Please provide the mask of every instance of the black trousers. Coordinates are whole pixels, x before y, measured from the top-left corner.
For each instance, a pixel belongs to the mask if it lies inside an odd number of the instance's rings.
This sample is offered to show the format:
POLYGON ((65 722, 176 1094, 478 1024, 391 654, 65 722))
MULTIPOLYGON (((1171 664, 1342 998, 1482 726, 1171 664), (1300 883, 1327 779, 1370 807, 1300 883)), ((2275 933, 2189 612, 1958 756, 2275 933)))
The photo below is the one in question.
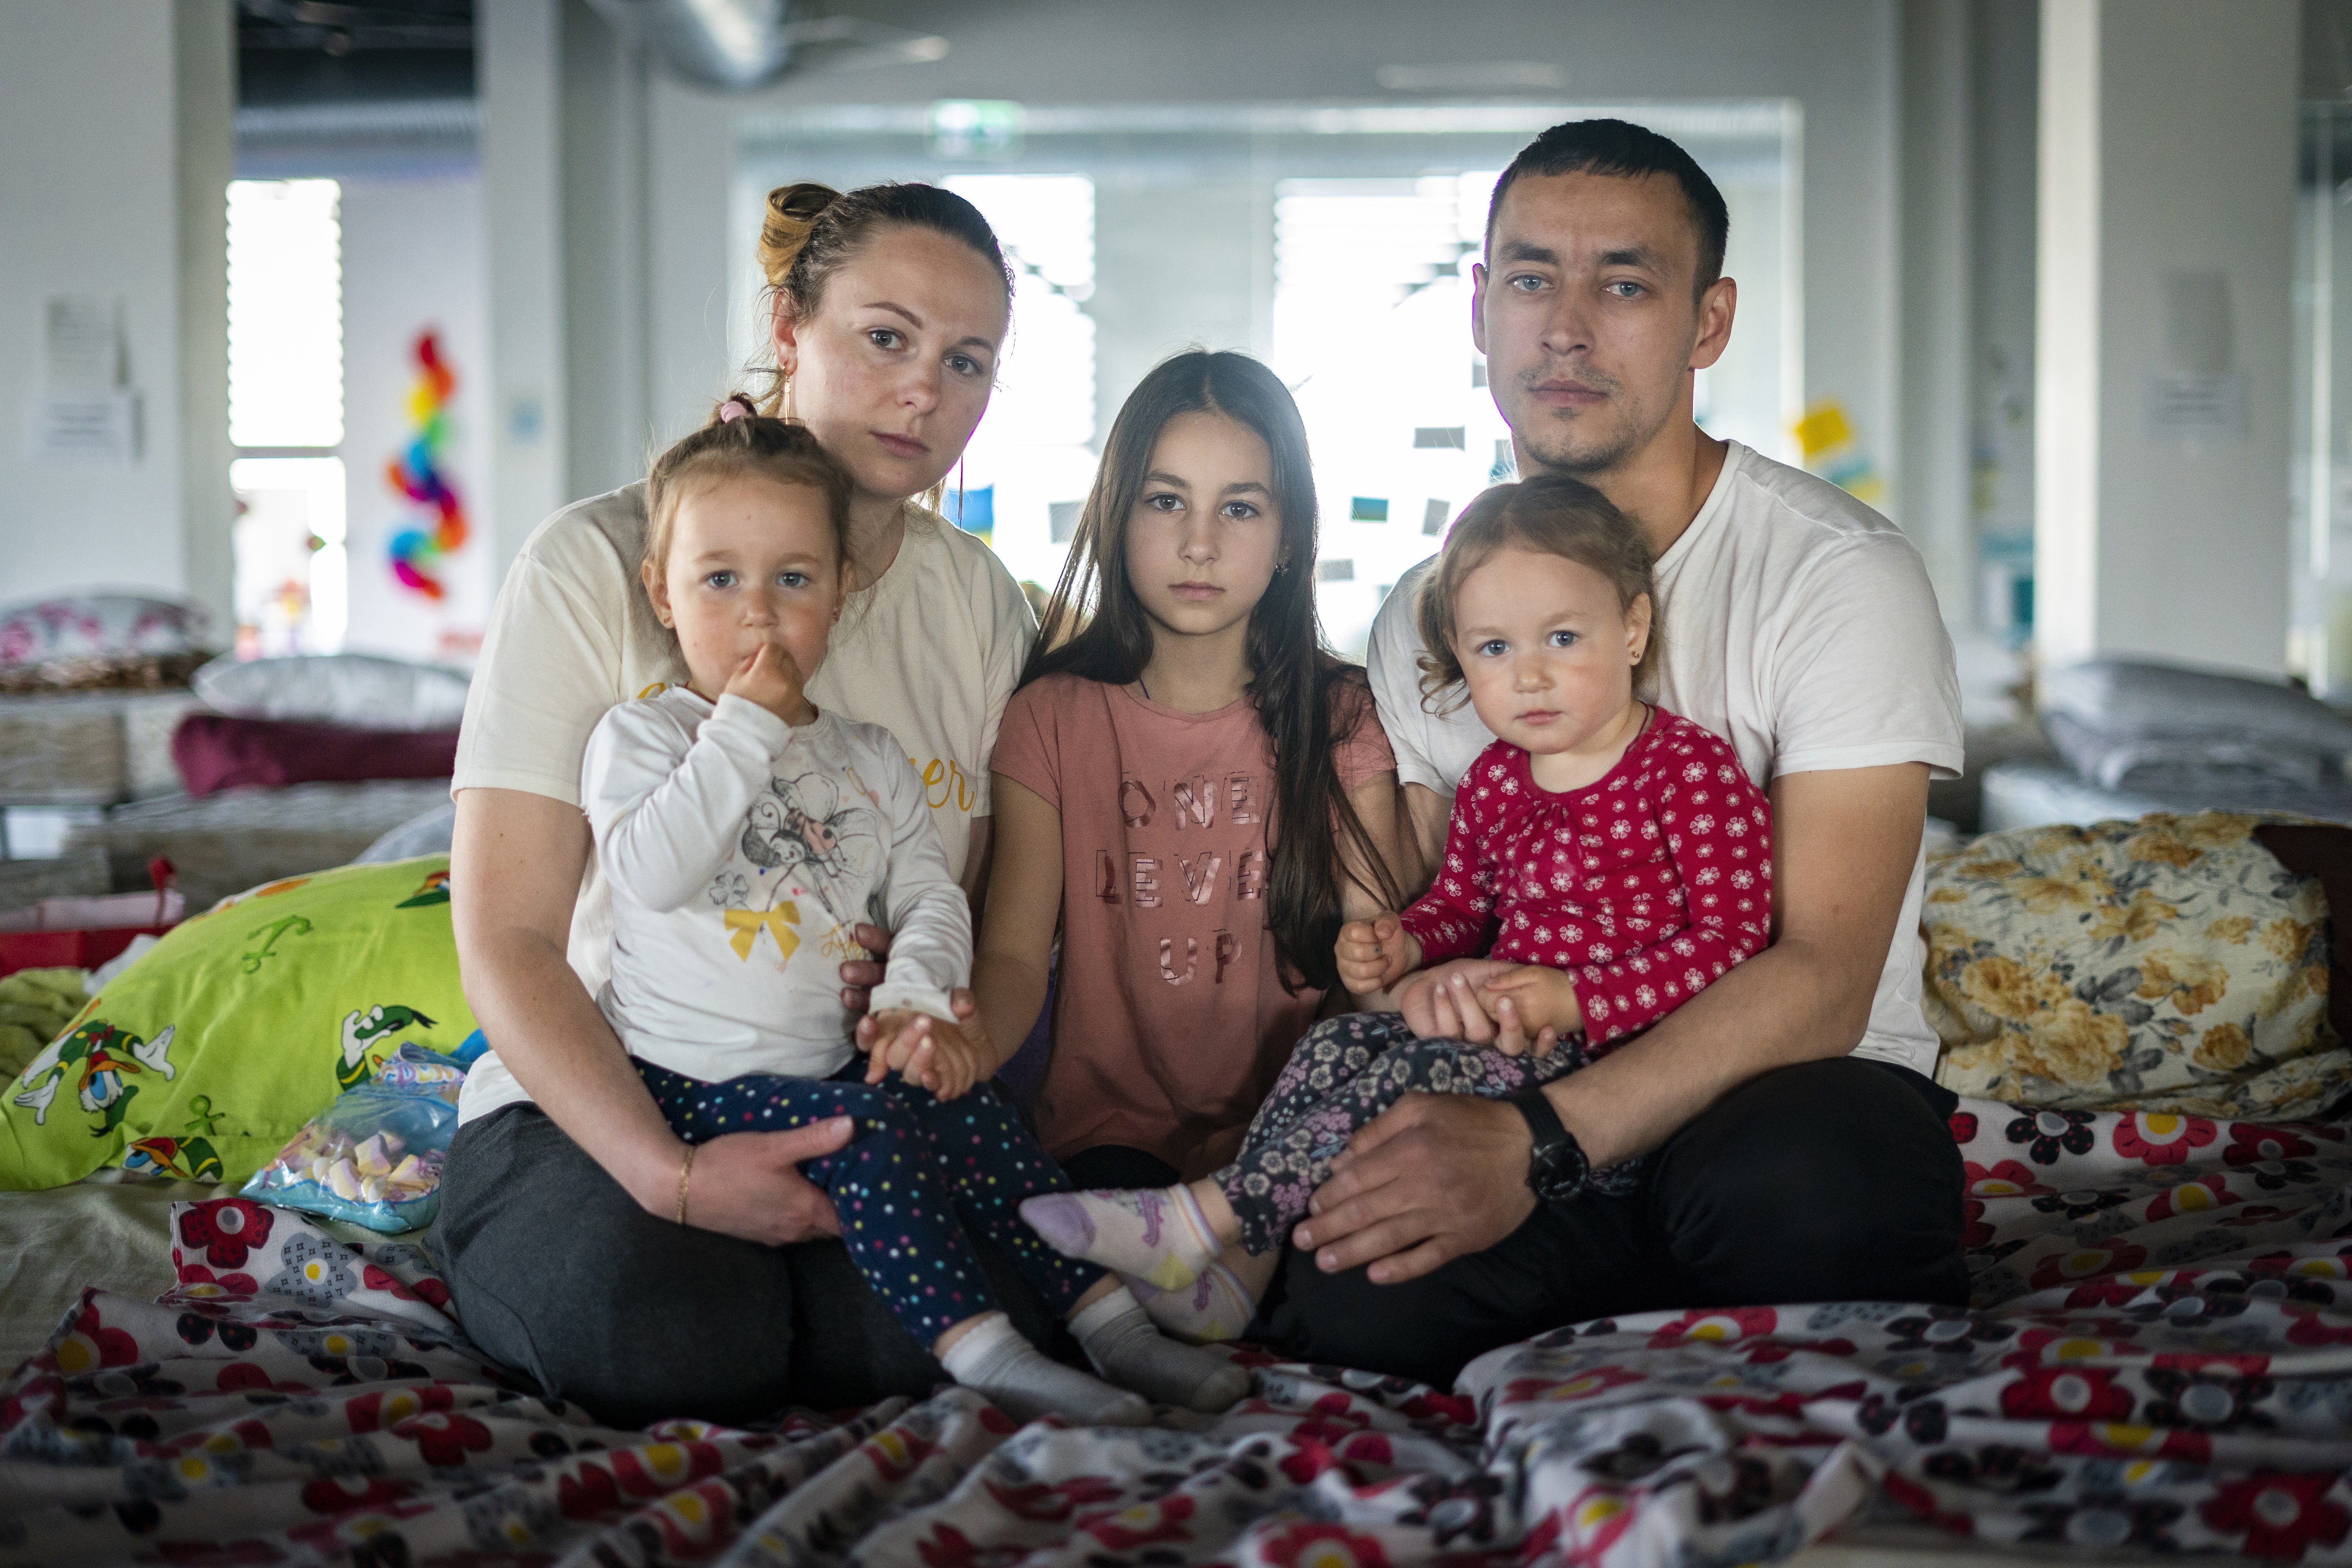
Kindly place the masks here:
POLYGON ((1073 1154, 1058 1163, 1072 1186, 1080 1189, 1126 1189, 1163 1187, 1174 1184, 1181 1177, 1176 1168, 1147 1152, 1123 1145, 1098 1145, 1073 1154))
MULTIPOLYGON (((545 1394, 577 1402, 607 1425, 630 1428, 674 1415, 744 1425, 796 1404, 823 1411, 861 1405, 894 1394, 924 1395, 949 1376, 870 1290, 838 1240, 770 1248, 649 1215, 536 1106, 514 1105, 459 1129, 446 1158, 439 1213, 429 1239, 469 1337, 492 1360, 531 1379, 545 1394)), ((1000 1250, 975 1237, 975 1247, 999 1300, 1024 1336, 1051 1353, 1075 1358, 1076 1346, 1000 1250)))
POLYGON ((1307 1255, 1288 1247, 1250 1335, 1297 1359, 1400 1374, 1446 1388, 1465 1363, 1487 1351, 1569 1323, 1644 1310, 1859 1300, 1965 1304, 1969 1290, 1959 1243, 1964 1222, 1962 1160, 1946 1125, 1958 1098, 1909 1069, 1847 1057, 1777 1069, 1739 1087, 1678 1131, 1659 1150, 1648 1184, 1625 1199, 1586 1194, 1564 1205, 1539 1207, 1519 1229, 1487 1251, 1458 1258, 1412 1282, 1375 1286, 1360 1269, 1328 1276, 1307 1255))

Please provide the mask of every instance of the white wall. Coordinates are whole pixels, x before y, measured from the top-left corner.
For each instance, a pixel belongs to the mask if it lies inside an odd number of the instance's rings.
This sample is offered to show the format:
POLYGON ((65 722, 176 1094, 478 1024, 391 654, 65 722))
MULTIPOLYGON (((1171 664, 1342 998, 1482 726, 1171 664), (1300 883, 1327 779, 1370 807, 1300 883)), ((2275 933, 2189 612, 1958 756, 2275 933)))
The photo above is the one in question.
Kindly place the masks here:
MULTIPOLYGON (((1555 61, 1565 77, 1554 97, 1572 100, 1791 98, 1803 109, 1801 241, 1807 300, 1802 338, 1805 394, 1844 403, 1864 449, 1901 489, 1897 442, 1897 0, 1809 0, 1797 26, 1790 7, 1709 0, 1629 7, 1596 0, 1513 0, 1474 7, 1381 6, 1375 26, 1354 0, 1301 0, 1276 8, 1246 0, 1197 0, 1179 7, 1131 0, 1038 0, 985 8, 938 0, 875 0, 860 15, 950 37, 953 52, 938 64, 799 75, 763 93, 732 98, 689 87, 656 69, 644 111, 643 313, 574 304, 562 353, 608 352, 617 363, 639 363, 625 349, 592 349, 598 341, 642 331, 646 438, 671 438, 699 420, 737 370, 728 334, 728 180, 739 116, 782 106, 1003 97, 1037 104, 1270 100, 1383 100, 1374 74, 1381 65, 1508 60, 1555 61)), ((582 475, 642 460, 642 444, 610 430, 596 437, 613 454, 570 453, 568 468, 582 475)), ((486 56, 486 164, 500 123, 501 74, 486 56)), ((632 146, 566 148, 567 156, 635 157, 632 146)), ((500 513, 499 532, 513 540, 538 521, 500 513)), ((562 26, 593 21, 577 0, 567 0, 562 26)), ((555 0, 500 0, 535 16, 555 0)), ((497 278, 492 289, 502 302, 523 279, 497 278)), ((526 74, 517 89, 526 106, 541 91, 526 74)), ((499 6, 491 6, 489 47, 497 48, 499 6)), ((507 219, 492 195, 493 231, 507 219)), ((567 234, 567 265, 579 238, 567 234)))
POLYGON ((2299 11, 2294 0, 2243 0, 2224 8, 2196 0, 2045 0, 2042 52, 2037 484, 2037 646, 2052 665, 2098 654, 2125 654, 2279 674, 2284 668, 2289 563, 2291 341, 2299 11), (2170 290, 2183 275, 2219 276, 2226 289, 2221 373, 2240 378, 2243 430, 2189 437, 2152 431, 2145 410, 2164 380, 2201 369, 2171 344, 2170 290))
POLYGON ((235 91, 229 0, 75 0, 74 4, 0 5, 0 596, 9 599, 101 584, 193 596, 211 608, 221 637, 229 632, 226 389, 205 390, 226 369, 226 289, 201 284, 224 276, 226 198, 235 91), (129 383, 139 393, 143 441, 129 467, 58 467, 29 461, 22 431, 28 401, 41 392, 43 302, 59 293, 122 300, 129 383), (184 432, 193 407, 183 378, 194 374, 204 406, 193 409, 201 449, 192 448, 184 432), (215 361, 192 366, 183 340, 215 361))
POLYGON ((425 178, 344 179, 341 183, 345 438, 350 613, 347 649, 434 661, 464 661, 478 643, 496 584, 493 542, 485 527, 490 411, 480 182, 477 175, 443 175, 425 178), (456 375, 444 468, 468 513, 474 538, 436 569, 447 593, 437 602, 399 584, 391 570, 387 546, 393 535, 427 515, 392 490, 383 470, 414 439, 406 404, 418 375, 413 357, 415 338, 427 328, 437 332, 444 361, 456 375))

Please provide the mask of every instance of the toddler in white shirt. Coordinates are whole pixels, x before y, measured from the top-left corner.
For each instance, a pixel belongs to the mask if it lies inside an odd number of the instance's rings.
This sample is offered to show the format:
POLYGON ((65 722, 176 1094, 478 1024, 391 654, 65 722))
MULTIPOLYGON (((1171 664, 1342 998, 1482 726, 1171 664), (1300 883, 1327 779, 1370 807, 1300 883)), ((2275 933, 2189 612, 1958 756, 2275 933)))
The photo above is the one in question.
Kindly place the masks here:
POLYGON ((954 1022, 950 993, 969 980, 971 921, 908 755, 886 729, 816 710, 804 696, 846 597, 849 478, 803 426, 753 414, 747 399, 730 398, 709 426, 675 445, 653 468, 644 585, 659 619, 677 632, 690 686, 657 689, 607 713, 585 749, 582 796, 614 902, 613 970, 597 1000, 687 1152, 678 1217, 690 1224, 693 1145, 735 1131, 778 1131, 845 1114, 857 1132, 843 1151, 801 1166, 834 1199, 849 1251, 870 1286, 954 1376, 1024 1419, 1049 1410, 1101 1425, 1148 1420, 1147 1397, 1213 1412, 1247 1391, 1247 1373, 1213 1353, 1164 1339, 1114 1275, 1054 1253, 1017 1216, 1024 1198, 1068 1188, 1061 1172, 987 1086, 998 1054, 954 1022), (997 1305, 964 1227, 1002 1245, 1042 1299, 1061 1311, 1106 1383, 1053 1361, 1024 1340, 997 1305), (876 1039, 860 1062, 836 975, 864 921, 894 931, 884 981, 871 994, 876 1039))

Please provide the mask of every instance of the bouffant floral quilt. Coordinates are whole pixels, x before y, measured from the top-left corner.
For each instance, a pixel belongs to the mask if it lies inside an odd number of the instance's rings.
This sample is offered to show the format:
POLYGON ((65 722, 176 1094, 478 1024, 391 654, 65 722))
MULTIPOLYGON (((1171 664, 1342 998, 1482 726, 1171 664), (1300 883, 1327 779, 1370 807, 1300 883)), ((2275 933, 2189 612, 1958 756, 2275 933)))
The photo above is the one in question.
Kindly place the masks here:
POLYGON ((1901 1521, 1960 1542, 2352 1562, 2352 1143, 2344 1126, 2235 1123, 2176 1113, 2032 1110, 1975 1100, 1952 1120, 1967 1168, 1972 1309, 1895 1302, 1706 1307, 1578 1324, 1481 1358, 1447 1391, 1237 1350, 1256 1375, 1254 1395, 1228 1414, 1125 1431, 1013 1423, 966 1390, 741 1431, 682 1419, 625 1432, 519 1388, 473 1351, 425 1253, 395 1240, 346 1245, 298 1214, 232 1198, 180 1205, 173 1218, 178 1288, 155 1303, 85 1291, 42 1351, 0 1386, 0 1564, 865 1563, 934 1568, 1231 1563, 1291 1568, 1451 1563, 1701 1565, 1773 1560, 1837 1530, 1901 1521))

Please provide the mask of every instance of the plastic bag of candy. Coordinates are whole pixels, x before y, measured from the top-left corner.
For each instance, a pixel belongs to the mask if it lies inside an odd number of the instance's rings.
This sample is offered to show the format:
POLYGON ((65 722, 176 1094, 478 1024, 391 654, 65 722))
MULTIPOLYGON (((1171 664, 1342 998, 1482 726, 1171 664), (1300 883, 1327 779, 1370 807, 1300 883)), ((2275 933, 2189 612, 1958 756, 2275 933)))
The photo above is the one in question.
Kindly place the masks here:
POLYGON ((442 1161, 457 1122, 457 1102, 466 1069, 451 1058, 411 1043, 385 1061, 374 1077, 343 1092, 244 1185, 243 1197, 309 1211, 389 1234, 421 1228, 430 1223, 437 1209, 442 1161))

